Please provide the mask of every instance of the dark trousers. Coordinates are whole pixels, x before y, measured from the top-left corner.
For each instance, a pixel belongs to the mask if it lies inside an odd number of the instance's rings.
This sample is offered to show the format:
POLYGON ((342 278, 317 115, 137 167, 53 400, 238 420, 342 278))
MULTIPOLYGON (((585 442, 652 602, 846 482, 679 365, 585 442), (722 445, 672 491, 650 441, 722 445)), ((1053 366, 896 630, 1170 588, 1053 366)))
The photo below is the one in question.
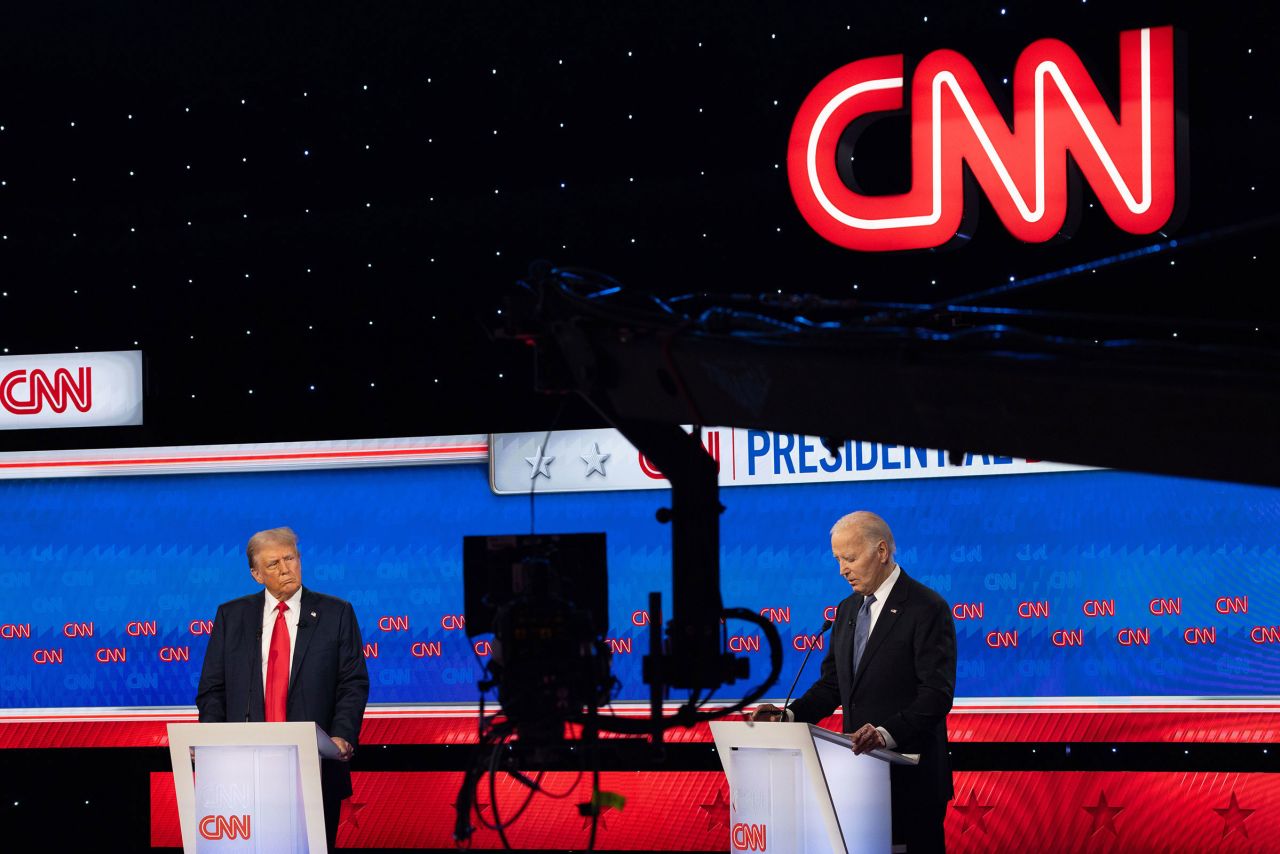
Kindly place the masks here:
POLYGON ((894 800, 892 812, 893 838, 894 844, 905 844, 908 854, 943 854, 946 848, 945 844, 944 823, 948 802, 915 802, 894 800))
POLYGON ((336 848, 336 840, 339 824, 342 799, 331 795, 327 787, 322 792, 323 807, 328 848, 332 853, 336 848))

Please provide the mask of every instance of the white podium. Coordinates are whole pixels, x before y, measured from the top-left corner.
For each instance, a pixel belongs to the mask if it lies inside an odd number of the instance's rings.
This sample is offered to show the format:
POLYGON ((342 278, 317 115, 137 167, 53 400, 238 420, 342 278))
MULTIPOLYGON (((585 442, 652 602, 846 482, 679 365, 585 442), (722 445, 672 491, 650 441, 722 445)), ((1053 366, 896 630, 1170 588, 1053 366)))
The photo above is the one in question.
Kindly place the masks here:
POLYGON ((329 737, 315 723, 291 722, 283 723, 240 723, 168 724, 168 734, 184 851, 188 854, 277 854, 327 854, 319 760, 321 756, 336 758, 339 752, 329 737))
POLYGON ((714 722, 710 726, 730 787, 730 851, 778 851, 832 854, 886 854, 892 847, 889 765, 893 763, 914 764, 916 760, 892 751, 879 750, 863 755, 852 754, 850 737, 804 723, 714 722))

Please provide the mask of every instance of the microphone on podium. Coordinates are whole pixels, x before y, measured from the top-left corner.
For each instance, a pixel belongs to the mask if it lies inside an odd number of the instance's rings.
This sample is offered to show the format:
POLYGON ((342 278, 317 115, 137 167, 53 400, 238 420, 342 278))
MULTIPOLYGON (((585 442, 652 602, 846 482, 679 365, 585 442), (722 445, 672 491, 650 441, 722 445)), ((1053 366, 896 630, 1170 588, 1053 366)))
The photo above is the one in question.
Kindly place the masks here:
MULTIPOLYGON (((786 710, 788 708, 791 696, 813 650, 813 644, 809 644, 805 656, 789 689, 781 713, 781 720, 785 721, 786 710)), ((833 620, 827 619, 823 623, 817 635, 819 637, 829 630, 833 624, 833 620)))

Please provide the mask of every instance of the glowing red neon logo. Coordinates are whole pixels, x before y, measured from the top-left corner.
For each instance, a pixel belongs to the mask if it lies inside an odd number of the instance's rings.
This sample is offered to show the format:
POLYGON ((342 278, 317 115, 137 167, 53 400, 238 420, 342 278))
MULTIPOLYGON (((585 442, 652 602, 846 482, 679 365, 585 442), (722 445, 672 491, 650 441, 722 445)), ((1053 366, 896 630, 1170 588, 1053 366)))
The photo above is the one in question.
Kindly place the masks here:
POLYGON ((827 240, 852 250, 879 251, 937 247, 951 240, 961 228, 965 208, 963 163, 968 165, 1006 228, 1024 242, 1044 242, 1061 232, 1068 213, 1069 188, 1066 153, 1070 153, 1112 222, 1127 232, 1146 235, 1163 227, 1173 214, 1175 199, 1174 34, 1171 26, 1121 32, 1119 119, 1118 123, 1074 50, 1054 39, 1037 40, 1021 53, 1013 75, 1013 131, 1008 127, 969 60, 951 50, 928 53, 915 70, 911 91, 912 188, 904 194, 871 196, 847 187, 837 171, 837 147, 849 124, 872 114, 902 109, 904 80, 902 55, 863 59, 842 67, 823 79, 804 101, 794 123, 788 148, 788 171, 793 196, 806 221, 827 240))
POLYGON ((91 367, 78 367, 78 380, 74 379, 70 371, 62 368, 55 370, 52 381, 44 371, 36 369, 29 372, 21 369, 12 371, 0 379, 0 404, 11 413, 19 415, 39 413, 47 403, 55 413, 65 413, 69 402, 80 412, 87 412, 92 405, 91 367), (26 399, 20 399, 15 393, 22 384, 26 386, 26 399))

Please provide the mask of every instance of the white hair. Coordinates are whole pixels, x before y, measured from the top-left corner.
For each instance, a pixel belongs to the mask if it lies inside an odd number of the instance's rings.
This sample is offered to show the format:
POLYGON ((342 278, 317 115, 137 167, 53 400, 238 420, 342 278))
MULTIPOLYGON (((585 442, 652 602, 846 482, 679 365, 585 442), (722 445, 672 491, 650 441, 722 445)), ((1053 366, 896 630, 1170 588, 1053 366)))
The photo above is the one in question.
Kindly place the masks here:
POLYGON ((894 555, 896 547, 892 532, 888 525, 882 517, 870 511, 855 511, 844 516, 835 522, 830 532, 833 537, 837 532, 849 530, 856 531, 867 541, 871 543, 877 543, 883 540, 886 544, 890 557, 894 555))

